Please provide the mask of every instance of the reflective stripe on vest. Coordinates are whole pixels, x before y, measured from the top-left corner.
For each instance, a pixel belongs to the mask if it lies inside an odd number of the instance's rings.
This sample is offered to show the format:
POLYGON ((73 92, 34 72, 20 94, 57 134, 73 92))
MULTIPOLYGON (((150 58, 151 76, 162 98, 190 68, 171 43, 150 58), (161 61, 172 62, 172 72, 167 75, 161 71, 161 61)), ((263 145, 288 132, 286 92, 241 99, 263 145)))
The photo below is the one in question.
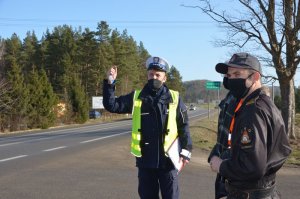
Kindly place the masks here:
MULTIPOLYGON (((132 131, 131 148, 131 152, 134 156, 138 157, 142 157, 140 144, 141 138, 141 110, 142 102, 138 97, 141 91, 140 90, 136 90, 134 94, 133 102, 132 117, 133 117, 132 122, 132 131)), ((169 104, 168 116, 167 131, 165 138, 164 145, 164 151, 166 152, 169 148, 178 135, 176 119, 177 108, 179 100, 179 93, 176 91, 170 90, 171 95, 173 100, 173 102, 169 104)))
POLYGON ((131 148, 131 153, 137 157, 141 157, 141 150, 140 145, 141 135, 140 131, 141 125, 141 108, 142 102, 138 97, 141 91, 140 90, 136 90, 134 94, 133 102, 132 117, 133 117, 132 122, 132 129, 131 148))

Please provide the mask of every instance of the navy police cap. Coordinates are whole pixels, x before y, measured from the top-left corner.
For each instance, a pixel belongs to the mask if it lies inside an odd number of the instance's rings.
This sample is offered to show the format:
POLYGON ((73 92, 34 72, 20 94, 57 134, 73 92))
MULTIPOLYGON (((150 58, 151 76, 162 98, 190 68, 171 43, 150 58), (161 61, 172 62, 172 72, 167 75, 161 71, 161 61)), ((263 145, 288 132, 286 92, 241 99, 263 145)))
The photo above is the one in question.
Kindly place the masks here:
POLYGON ((165 72, 169 72, 169 63, 163 58, 155 56, 151 57, 149 57, 146 61, 146 66, 147 70, 149 70, 153 69, 165 72))

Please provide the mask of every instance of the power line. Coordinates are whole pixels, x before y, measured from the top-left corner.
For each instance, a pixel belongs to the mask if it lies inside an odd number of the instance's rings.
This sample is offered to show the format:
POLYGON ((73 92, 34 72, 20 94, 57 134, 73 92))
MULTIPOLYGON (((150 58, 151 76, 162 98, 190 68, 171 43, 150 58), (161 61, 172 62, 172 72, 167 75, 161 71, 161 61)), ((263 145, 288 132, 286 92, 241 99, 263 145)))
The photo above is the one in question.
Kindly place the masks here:
POLYGON ((32 22, 51 23, 64 22, 83 23, 92 23, 96 22, 105 21, 109 23, 130 24, 208 24, 212 22, 206 21, 192 21, 184 20, 186 21, 174 20, 158 20, 154 21, 150 20, 106 20, 102 19, 96 20, 97 19, 89 20, 69 19, 63 19, 65 20, 59 19, 29 19, 11 18, 0 18, 0 23, 1 21, 3 22, 7 24, 9 24, 6 22, 32 22))
POLYGON ((96 20, 74 20, 68 19, 64 20, 60 19, 59 20, 55 19, 30 19, 8 18, 0 18, 0 27, 17 27, 40 28, 50 28, 62 25, 80 26, 82 27, 87 26, 91 26, 100 22, 101 21, 106 21, 109 25, 116 26, 119 28, 144 29, 151 28, 172 29, 185 28, 189 29, 202 28, 212 25, 212 23, 207 21, 191 21, 169 20, 170 21, 162 20, 158 20, 154 21, 150 20, 96 20))

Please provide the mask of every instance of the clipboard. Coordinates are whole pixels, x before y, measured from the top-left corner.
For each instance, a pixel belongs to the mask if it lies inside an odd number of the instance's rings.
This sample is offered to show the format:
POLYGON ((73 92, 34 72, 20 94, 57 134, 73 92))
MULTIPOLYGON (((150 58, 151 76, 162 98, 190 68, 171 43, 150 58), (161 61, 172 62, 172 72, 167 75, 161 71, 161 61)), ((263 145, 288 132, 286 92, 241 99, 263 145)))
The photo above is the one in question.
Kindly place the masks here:
POLYGON ((175 168, 178 170, 181 168, 182 164, 182 162, 179 162, 180 158, 181 147, 179 142, 179 138, 177 137, 166 152, 168 156, 171 160, 175 168))

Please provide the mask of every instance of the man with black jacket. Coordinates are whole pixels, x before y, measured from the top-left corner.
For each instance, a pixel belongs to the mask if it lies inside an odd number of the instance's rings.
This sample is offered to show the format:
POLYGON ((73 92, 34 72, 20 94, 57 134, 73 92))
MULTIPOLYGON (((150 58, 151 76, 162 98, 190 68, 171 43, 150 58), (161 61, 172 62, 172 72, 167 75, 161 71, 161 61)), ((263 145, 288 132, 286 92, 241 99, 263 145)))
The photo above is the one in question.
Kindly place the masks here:
POLYGON ((191 156, 192 144, 190 136, 187 112, 187 109, 179 96, 179 92, 168 89, 164 83, 166 82, 169 65, 167 61, 160 57, 149 57, 146 62, 148 81, 142 90, 136 90, 126 95, 115 98, 114 94, 115 88, 115 82, 117 75, 117 68, 113 67, 109 69, 106 80, 104 80, 103 93, 103 103, 106 110, 115 113, 132 113, 133 120, 132 131, 131 152, 136 158, 136 165, 138 168, 138 180, 139 178, 138 192, 141 199, 159 199, 159 189, 163 199, 175 199, 179 198, 178 173, 189 161, 191 156), (181 146, 180 157, 180 166, 177 171, 167 154, 168 150, 177 137, 181 146))
POLYGON ((291 150, 281 114, 277 108, 267 95, 262 92, 261 87, 261 67, 257 58, 247 53, 235 53, 228 63, 220 63, 216 65, 216 71, 227 75, 228 79, 228 88, 232 94, 239 102, 234 111, 234 115, 230 124, 228 139, 228 147, 230 151, 230 155, 226 160, 216 156, 211 157, 210 162, 212 171, 216 172, 225 178, 225 187, 228 194, 227 199, 274 199, 281 198, 276 186, 276 172, 280 169, 291 152, 291 150))
MULTIPOLYGON (((222 160, 227 159, 230 157, 230 151, 228 148, 228 137, 230 125, 231 121, 233 117, 235 108, 237 104, 237 100, 236 99, 231 93, 232 92, 228 92, 225 98, 221 101, 219 105, 220 111, 218 119, 217 141, 210 154, 208 158, 208 162, 210 162, 211 158, 214 156, 220 157, 222 160)), ((215 199, 219 199, 225 196, 227 196, 227 193, 225 189, 225 178, 219 174, 217 174, 215 182, 215 199)), ((229 78, 225 75, 223 79, 223 85, 225 89, 229 89, 227 84, 229 78)))

